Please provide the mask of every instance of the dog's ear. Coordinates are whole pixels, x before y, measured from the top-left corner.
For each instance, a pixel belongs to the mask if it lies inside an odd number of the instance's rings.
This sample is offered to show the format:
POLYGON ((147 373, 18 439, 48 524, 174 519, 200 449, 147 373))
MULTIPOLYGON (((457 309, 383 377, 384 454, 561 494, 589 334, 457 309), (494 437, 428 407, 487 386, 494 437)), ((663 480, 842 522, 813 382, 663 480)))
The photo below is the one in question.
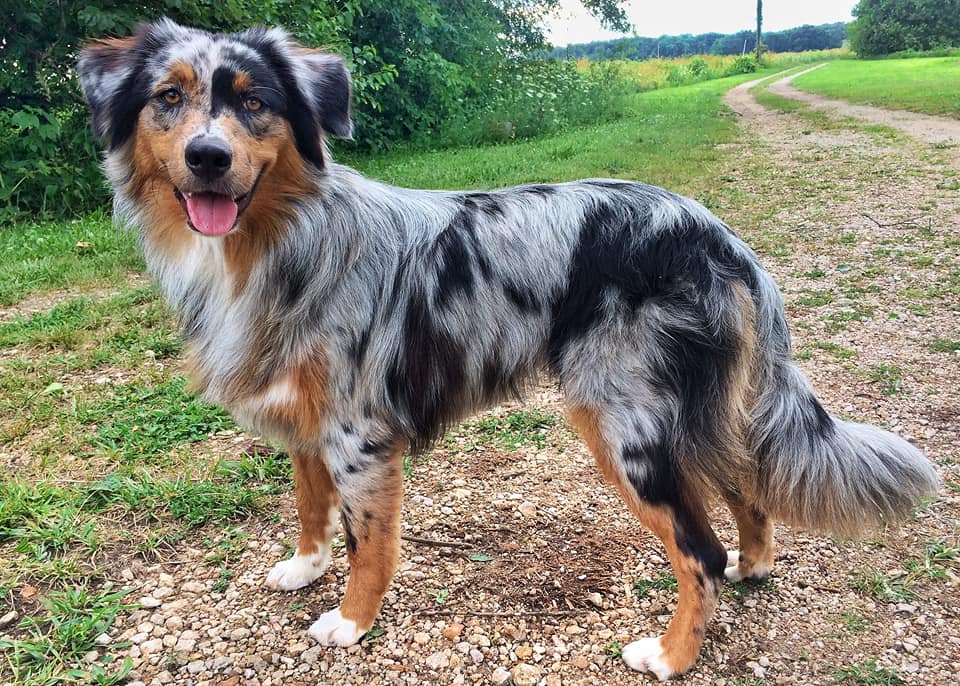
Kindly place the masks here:
POLYGON ((309 98, 321 128, 328 133, 343 139, 352 139, 353 126, 350 112, 351 98, 351 81, 349 72, 343 59, 340 55, 313 50, 297 46, 295 53, 298 64, 297 74, 305 88, 305 95, 309 98))
POLYGON ((128 38, 100 40, 89 44, 82 49, 78 67, 79 80, 85 98, 91 109, 94 133, 98 139, 108 141, 112 147, 118 143, 112 122, 114 118, 112 113, 113 105, 119 98, 123 97, 122 90, 134 74, 136 63, 133 52, 138 39, 134 36, 128 38))

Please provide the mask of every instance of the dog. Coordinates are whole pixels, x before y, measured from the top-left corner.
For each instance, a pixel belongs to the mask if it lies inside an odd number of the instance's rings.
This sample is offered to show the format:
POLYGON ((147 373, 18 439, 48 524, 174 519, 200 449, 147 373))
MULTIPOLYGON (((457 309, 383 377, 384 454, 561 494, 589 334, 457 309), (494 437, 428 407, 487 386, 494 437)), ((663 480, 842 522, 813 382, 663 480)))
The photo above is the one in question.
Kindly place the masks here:
POLYGON ((559 381, 570 420, 632 512, 662 540, 677 579, 680 601, 664 635, 636 640, 622 650, 627 666, 665 679, 687 671, 695 662, 723 580, 763 579, 774 564, 772 521, 848 535, 905 516, 917 502, 937 491, 937 472, 918 450, 892 433, 830 416, 791 359, 791 343, 779 290, 746 244, 724 223, 695 201, 643 183, 599 179, 480 192, 414 191, 378 183, 330 160, 325 136, 352 137, 350 76, 342 58, 298 45, 281 29, 255 28, 236 34, 212 34, 163 20, 141 26, 134 36, 91 43, 82 50, 78 73, 97 137, 106 143, 104 169, 114 190, 116 217, 136 228, 149 271, 181 322, 193 383, 205 400, 227 407, 241 425, 286 445, 292 459, 301 532, 295 556, 275 564, 264 583, 279 591, 301 588, 319 577, 329 561, 329 543, 339 517, 351 571, 342 604, 319 617, 308 633, 323 645, 353 645, 371 628, 398 562, 403 452, 423 453, 453 422, 505 398, 522 394, 525 384, 545 371, 559 381), (728 554, 711 529, 705 504, 714 496, 727 501, 739 528, 740 550, 728 554))

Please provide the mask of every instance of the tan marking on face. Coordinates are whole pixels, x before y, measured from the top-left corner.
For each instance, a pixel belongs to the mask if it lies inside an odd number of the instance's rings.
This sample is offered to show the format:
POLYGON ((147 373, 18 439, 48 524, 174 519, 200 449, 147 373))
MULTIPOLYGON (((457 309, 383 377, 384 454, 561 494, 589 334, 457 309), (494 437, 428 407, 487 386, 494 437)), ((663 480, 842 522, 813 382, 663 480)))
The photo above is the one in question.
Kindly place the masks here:
POLYGON ((237 71, 234 76, 232 84, 234 92, 238 95, 242 95, 249 91, 253 87, 253 82, 251 76, 247 72, 237 71))
POLYGON ((181 61, 177 61, 172 64, 168 73, 165 83, 173 87, 181 87, 186 94, 196 97, 199 92, 199 86, 196 73, 193 67, 188 63, 181 61))
MULTIPOLYGON (((193 68, 188 63, 176 62, 154 88, 161 89, 166 86, 182 88, 187 96, 176 111, 163 112, 158 102, 151 100, 141 112, 138 119, 132 158, 133 175, 132 192, 147 220, 147 235, 159 250, 178 256, 190 241, 186 215, 173 195, 174 186, 184 192, 207 190, 186 165, 184 151, 189 140, 210 124, 209 104, 193 68)), ((216 119, 233 154, 231 168, 215 189, 236 199, 252 191, 261 171, 263 177, 249 206, 241 217, 239 228, 226 237, 225 252, 238 289, 242 288, 256 259, 271 242, 278 239, 285 221, 290 215, 283 200, 306 192, 307 180, 304 164, 297 153, 289 125, 283 118, 269 112, 259 114, 256 136, 230 111, 222 110, 216 119)))
POLYGON ((296 147, 292 132, 287 122, 274 115, 266 114, 260 116, 273 117, 266 134, 258 138, 253 137, 238 121, 232 120, 226 128, 230 143, 234 150, 234 159, 243 158, 248 166, 258 170, 260 180, 249 206, 241 218, 239 230, 226 236, 224 249, 228 268, 234 278, 235 288, 239 291, 244 287, 256 262, 270 246, 281 240, 288 226, 295 218, 291 203, 292 199, 305 197, 310 191, 310 181, 306 165, 296 147))
POLYGON ((401 441, 396 447, 387 464, 387 473, 378 480, 376 498, 353 507, 355 521, 351 521, 351 531, 357 542, 356 550, 347 549, 350 571, 347 588, 340 610, 342 618, 355 622, 358 627, 368 628, 373 624, 395 571, 399 557, 400 521, 403 488, 401 462, 404 446, 401 441))

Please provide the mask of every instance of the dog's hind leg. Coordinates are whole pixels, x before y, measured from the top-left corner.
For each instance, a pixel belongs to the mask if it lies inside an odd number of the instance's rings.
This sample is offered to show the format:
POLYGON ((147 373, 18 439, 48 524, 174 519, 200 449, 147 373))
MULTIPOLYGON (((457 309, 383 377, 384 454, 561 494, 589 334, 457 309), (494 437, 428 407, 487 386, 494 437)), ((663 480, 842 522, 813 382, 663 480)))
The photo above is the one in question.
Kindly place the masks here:
POLYGON ((667 431, 661 430, 657 436, 652 435, 652 429, 661 424, 642 410, 637 410, 632 420, 604 408, 579 406, 570 408, 570 418, 591 450, 605 478, 615 486, 639 520, 662 540, 677 579, 679 594, 677 610, 663 636, 645 638, 629 644, 623 649, 623 660, 634 670, 651 672, 662 680, 687 671, 697 659, 707 624, 715 608, 727 554, 711 528, 704 508, 693 488, 684 484, 675 461, 667 446, 667 431))
POLYGON ((773 523, 767 515, 758 509, 744 503, 736 497, 726 496, 727 503, 737 523, 739 534, 740 550, 729 552, 725 575, 728 580, 736 582, 746 578, 759 580, 768 576, 772 568, 774 560, 773 523))
POLYGON ((319 455, 293 452, 291 456, 295 480, 296 502, 301 532, 295 555, 289 559, 279 562, 272 568, 265 581, 266 586, 279 590, 294 590, 308 585, 323 573, 330 561, 329 544, 336 527, 339 513, 337 492, 325 462, 319 455))
POLYGON ((341 499, 341 509, 350 573, 344 598, 339 608, 325 613, 309 628, 309 635, 324 645, 348 646, 357 642, 372 626, 397 565, 399 552, 402 493, 402 455, 405 444, 395 442, 381 443, 368 441, 354 454, 341 456, 341 461, 331 464, 341 499))

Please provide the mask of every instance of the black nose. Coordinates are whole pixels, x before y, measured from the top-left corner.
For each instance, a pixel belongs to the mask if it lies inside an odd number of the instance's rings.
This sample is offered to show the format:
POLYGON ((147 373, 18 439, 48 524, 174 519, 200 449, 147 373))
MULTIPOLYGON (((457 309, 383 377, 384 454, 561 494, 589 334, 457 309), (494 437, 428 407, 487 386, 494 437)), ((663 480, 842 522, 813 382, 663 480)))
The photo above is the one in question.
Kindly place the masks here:
POLYGON ((230 168, 232 161, 232 150, 223 139, 208 137, 194 139, 185 148, 185 160, 188 167, 195 175, 204 180, 209 181, 222 177, 230 168))

